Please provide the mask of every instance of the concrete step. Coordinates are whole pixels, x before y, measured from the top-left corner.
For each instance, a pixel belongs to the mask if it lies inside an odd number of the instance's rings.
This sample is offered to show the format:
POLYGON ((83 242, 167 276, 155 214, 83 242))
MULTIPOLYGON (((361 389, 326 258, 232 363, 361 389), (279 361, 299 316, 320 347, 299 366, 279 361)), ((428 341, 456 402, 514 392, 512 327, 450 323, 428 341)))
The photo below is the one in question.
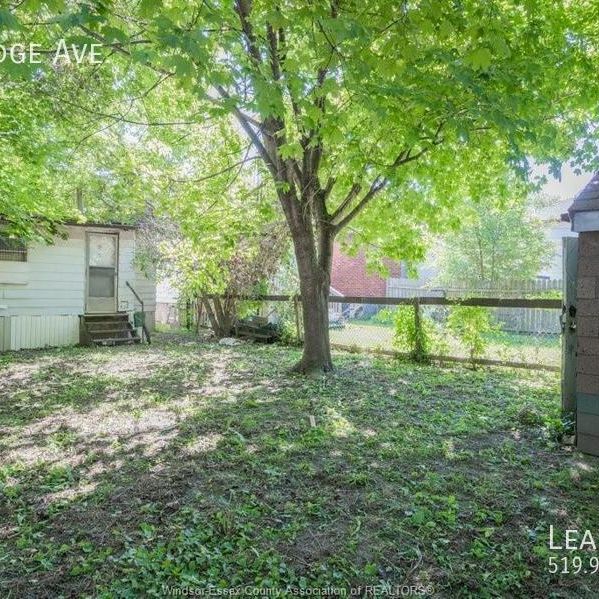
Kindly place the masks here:
POLYGON ((100 322, 128 321, 129 318, 127 313, 123 312, 118 312, 116 313, 109 313, 87 314, 83 316, 85 323, 100 322))
POLYGON ((95 345, 104 346, 129 345, 140 343, 140 338, 136 336, 128 338, 116 337, 118 338, 107 338, 97 339, 93 340, 95 345))
POLYGON ((128 329, 122 329, 120 330, 104 331, 88 332, 93 342, 94 341, 111 338, 120 338, 127 339, 135 337, 135 332, 128 329))

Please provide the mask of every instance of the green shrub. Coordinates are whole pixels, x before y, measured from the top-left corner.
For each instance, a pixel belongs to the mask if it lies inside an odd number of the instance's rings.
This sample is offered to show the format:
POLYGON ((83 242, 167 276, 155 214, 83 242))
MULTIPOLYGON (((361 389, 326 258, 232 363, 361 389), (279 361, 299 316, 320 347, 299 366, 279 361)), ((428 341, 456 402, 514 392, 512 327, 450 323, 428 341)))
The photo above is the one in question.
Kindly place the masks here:
POLYGON ((442 353, 446 347, 434 321, 419 311, 418 325, 416 319, 414 306, 400 306, 393 312, 394 332, 394 347, 397 351, 408 353, 412 359, 418 362, 427 362, 431 353, 442 353))
POLYGON ((473 363, 475 359, 482 357, 488 345, 488 334, 497 331, 498 327, 493 323, 491 315, 487 308, 471 306, 456 306, 451 308, 447 321, 447 327, 467 349, 470 358, 473 363))
POLYGON ((392 308, 383 308, 374 315, 371 320, 376 323, 386 325, 394 323, 397 310, 392 308))
MULTIPOLYGON (((285 345, 294 346, 298 346, 302 344, 302 340, 298 336, 295 308, 293 299, 286 302, 279 302, 275 304, 275 309, 278 319, 278 324, 280 332, 280 337, 279 342, 285 345)), ((298 315, 301 319, 301 304, 298 308, 298 315)), ((300 335, 301 333, 301 320, 300 322, 300 335)))
POLYGON ((284 345, 293 346, 298 346, 302 344, 301 339, 298 339, 297 332, 297 327, 295 321, 285 318, 281 318, 279 325, 280 335, 279 342, 284 345))

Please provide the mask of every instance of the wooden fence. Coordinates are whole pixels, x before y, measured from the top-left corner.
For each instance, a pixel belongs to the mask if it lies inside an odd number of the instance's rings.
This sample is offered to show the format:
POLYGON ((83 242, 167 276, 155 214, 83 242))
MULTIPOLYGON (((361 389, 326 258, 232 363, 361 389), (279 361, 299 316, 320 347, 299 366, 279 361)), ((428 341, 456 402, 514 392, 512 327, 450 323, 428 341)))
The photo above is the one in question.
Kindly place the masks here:
MULTIPOLYGON (((390 278, 387 283, 387 295, 396 298, 430 297, 451 298, 475 297, 480 298, 527 298, 546 295, 562 295, 563 283, 561 279, 511 280, 502 282, 501 286, 495 287, 478 287, 474 288, 465 283, 455 282, 449 287, 427 287, 422 285, 410 286, 408 280, 390 278)), ((504 330, 520 333, 539 333, 556 334, 560 332, 559 322, 555 318, 553 314, 545 309, 533 308, 525 308, 506 310, 499 308, 492 311, 496 320, 501 323, 504 330)))
POLYGON ((564 282, 560 279, 544 279, 522 280, 518 279, 503 281, 498 285, 475 286, 465 282, 455 281, 445 286, 435 285, 421 281, 402 278, 388 278, 386 288, 388 297, 409 297, 422 296, 445 297, 465 297, 469 296, 502 298, 506 297, 523 298, 530 296, 542 295, 548 292, 557 291, 562 292, 564 282))

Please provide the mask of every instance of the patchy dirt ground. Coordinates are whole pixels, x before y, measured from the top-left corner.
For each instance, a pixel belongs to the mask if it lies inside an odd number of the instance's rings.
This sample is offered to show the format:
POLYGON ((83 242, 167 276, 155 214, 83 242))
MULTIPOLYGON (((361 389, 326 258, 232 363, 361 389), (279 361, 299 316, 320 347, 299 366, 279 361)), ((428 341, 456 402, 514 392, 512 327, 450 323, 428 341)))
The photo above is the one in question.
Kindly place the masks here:
MULTIPOLYGON (((560 446, 558 380, 551 374, 423 366, 339 353, 336 373, 320 380, 307 380, 286 374, 298 352, 277 346, 243 345, 230 348, 162 334, 153 345, 118 348, 53 350, 0 355, 0 588, 7 597, 134 596, 165 595, 167 587, 345 588, 367 585, 421 585, 431 597, 477 596, 581 597, 599 594, 599 575, 550 573, 550 552, 548 546, 549 524, 561 535, 566 528, 592 529, 599 543, 598 461, 560 446)), ((578 555, 588 562, 592 554, 573 552, 578 555)))

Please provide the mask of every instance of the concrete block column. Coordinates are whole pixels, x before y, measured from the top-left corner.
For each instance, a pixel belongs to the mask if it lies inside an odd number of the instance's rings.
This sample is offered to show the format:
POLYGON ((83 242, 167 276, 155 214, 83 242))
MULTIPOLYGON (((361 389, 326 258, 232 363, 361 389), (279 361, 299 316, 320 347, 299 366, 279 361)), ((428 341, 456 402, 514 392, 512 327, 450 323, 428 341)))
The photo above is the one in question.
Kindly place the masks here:
POLYGON ((578 196, 569 210, 573 231, 579 232, 576 311, 577 333, 576 381, 576 402, 577 444, 578 450, 599 456, 599 174, 596 174, 591 181, 578 196))

